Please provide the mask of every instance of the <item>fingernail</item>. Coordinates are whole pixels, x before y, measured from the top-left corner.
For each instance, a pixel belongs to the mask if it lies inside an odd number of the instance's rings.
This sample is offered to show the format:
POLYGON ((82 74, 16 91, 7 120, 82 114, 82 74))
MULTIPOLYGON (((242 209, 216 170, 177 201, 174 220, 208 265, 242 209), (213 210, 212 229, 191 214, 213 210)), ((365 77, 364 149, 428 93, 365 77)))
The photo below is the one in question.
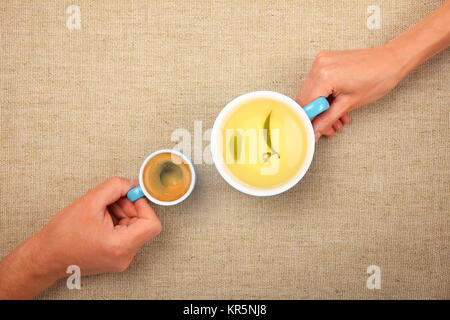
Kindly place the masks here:
POLYGON ((139 180, 137 179, 131 179, 131 183, 133 184, 137 184, 135 185, 139 184, 139 180))
POLYGON ((315 141, 317 142, 321 136, 322 135, 318 132, 315 132, 315 141))

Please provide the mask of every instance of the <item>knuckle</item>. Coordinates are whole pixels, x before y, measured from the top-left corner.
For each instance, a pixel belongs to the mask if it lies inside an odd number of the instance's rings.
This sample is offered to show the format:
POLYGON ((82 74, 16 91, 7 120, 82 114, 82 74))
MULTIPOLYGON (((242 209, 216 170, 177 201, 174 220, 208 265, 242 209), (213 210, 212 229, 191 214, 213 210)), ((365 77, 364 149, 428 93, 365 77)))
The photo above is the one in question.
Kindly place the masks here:
POLYGON ((119 245, 114 245, 111 252, 113 257, 114 258, 118 258, 118 259, 124 256, 126 252, 126 251, 124 247, 119 245))
POLYGON ((325 81, 323 80, 328 80, 330 77, 330 71, 328 67, 321 67, 318 71, 318 76, 320 80, 325 81))
POLYGON ((155 236, 159 234, 162 230, 162 224, 160 220, 158 220, 160 219, 156 220, 153 226, 153 231, 154 229, 155 236))
POLYGON ((317 58, 318 59, 320 59, 328 57, 329 53, 330 52, 326 50, 322 50, 318 53, 317 58))
POLYGON ((328 59, 329 55, 329 51, 320 51, 316 57, 314 62, 319 65, 322 64, 328 59))
POLYGON ((119 262, 116 266, 115 271, 118 272, 123 272, 129 267, 130 263, 131 262, 126 261, 123 261, 119 262))
POLYGON ((113 176, 115 177, 110 178, 110 183, 114 184, 115 185, 119 185, 121 182, 122 180, 123 179, 117 176, 113 176))
POLYGON ((106 254, 111 258, 114 259, 119 259, 125 255, 126 254, 126 250, 124 246, 117 241, 113 239, 112 239, 108 241, 105 247, 106 254))
POLYGON ((352 99, 349 99, 349 100, 346 106, 345 111, 348 112, 358 107, 359 105, 357 101, 352 99))
POLYGON ((86 193, 82 196, 83 199, 88 201, 92 200, 93 197, 95 197, 96 189, 97 188, 89 188, 86 193))

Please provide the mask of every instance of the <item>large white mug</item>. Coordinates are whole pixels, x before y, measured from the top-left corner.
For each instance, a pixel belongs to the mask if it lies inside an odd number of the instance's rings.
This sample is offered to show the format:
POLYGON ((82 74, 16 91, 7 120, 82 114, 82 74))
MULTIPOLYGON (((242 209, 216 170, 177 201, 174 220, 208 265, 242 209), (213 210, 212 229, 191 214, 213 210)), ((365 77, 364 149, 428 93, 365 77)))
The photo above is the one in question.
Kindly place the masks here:
POLYGON ((244 193, 255 196, 271 196, 279 194, 286 191, 296 185, 303 177, 309 168, 312 161, 315 148, 315 138, 313 128, 310 120, 330 107, 326 97, 320 97, 303 108, 296 102, 292 99, 282 94, 271 91, 257 91, 244 94, 234 99, 223 108, 216 119, 212 129, 211 140, 211 145, 212 158, 216 168, 219 173, 226 182, 236 189, 244 193), (231 173, 225 162, 223 152, 223 128, 230 115, 231 115, 240 107, 245 103, 256 99, 269 99, 281 102, 292 109, 306 128, 308 149, 306 152, 306 158, 299 170, 284 184, 270 188, 258 188, 247 184, 241 181, 231 173))

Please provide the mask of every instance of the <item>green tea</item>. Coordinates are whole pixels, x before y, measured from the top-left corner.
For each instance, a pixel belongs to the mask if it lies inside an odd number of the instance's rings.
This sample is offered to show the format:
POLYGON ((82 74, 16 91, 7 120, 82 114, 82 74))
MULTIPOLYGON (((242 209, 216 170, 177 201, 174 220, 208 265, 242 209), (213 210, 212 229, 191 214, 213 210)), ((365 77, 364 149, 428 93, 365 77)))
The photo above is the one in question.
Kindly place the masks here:
POLYGON ((255 99, 244 103, 235 110, 225 122, 222 133, 223 137, 223 155, 226 165, 237 180, 256 188, 272 188, 285 184, 299 172, 305 161, 308 148, 307 129, 297 113, 290 107, 279 101, 271 99, 255 99))

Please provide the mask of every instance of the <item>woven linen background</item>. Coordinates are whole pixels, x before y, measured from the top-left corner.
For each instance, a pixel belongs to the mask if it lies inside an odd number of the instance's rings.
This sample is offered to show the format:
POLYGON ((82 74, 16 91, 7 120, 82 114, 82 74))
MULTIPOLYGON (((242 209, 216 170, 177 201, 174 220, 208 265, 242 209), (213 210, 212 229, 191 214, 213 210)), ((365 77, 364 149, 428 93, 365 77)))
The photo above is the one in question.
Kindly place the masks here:
MULTIPOLYGON (((194 121, 201 121, 202 135, 211 127, 218 113, 233 97, 255 90, 274 90, 294 98, 305 79, 316 54, 321 50, 357 49, 382 45, 437 8, 443 1, 384 1, 378 0, 308 1, 13 1, 0 1, 0 90, 1 116, 0 195, 0 256, 4 257, 20 243, 44 226, 55 213, 104 180, 115 175, 136 178, 143 159, 154 150, 175 147, 170 135, 176 129, 184 128, 194 136, 194 121), (81 13, 81 30, 68 30, 66 8, 73 4, 79 6, 81 13), (381 8, 381 28, 371 30, 365 25, 370 4, 381 8)), ((450 298, 450 228, 449 107, 450 53, 448 49, 416 69, 389 94, 375 103, 352 112, 352 123, 333 139, 321 139, 317 145, 314 161, 307 175, 296 187, 281 195, 269 198, 257 198, 244 195, 228 186, 211 164, 197 164, 198 185, 189 199, 175 207, 154 207, 163 224, 163 231, 158 237, 144 245, 127 271, 82 278, 82 290, 68 290, 63 280, 37 297, 43 299, 74 299, 147 298, 151 299, 328 298, 384 299, 391 298, 450 298), (381 267, 381 290, 366 289, 367 269, 371 264, 381 267)), ((207 148, 209 141, 203 138, 203 148, 207 148)))

